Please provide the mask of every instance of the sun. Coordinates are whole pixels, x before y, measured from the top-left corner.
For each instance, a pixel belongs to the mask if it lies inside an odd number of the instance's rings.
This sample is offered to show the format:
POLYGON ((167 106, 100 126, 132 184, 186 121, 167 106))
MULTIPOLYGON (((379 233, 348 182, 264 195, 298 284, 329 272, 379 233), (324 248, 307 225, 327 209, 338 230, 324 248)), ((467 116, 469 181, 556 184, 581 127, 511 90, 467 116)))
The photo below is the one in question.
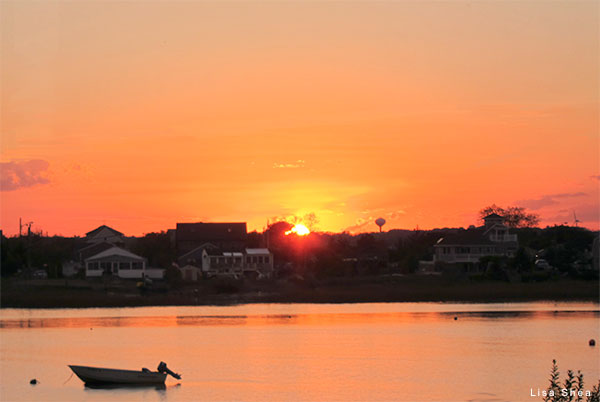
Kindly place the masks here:
POLYGON ((294 233, 300 236, 304 236, 310 234, 310 231, 305 225, 301 224, 294 224, 296 225, 289 230, 284 233, 287 235, 294 233))

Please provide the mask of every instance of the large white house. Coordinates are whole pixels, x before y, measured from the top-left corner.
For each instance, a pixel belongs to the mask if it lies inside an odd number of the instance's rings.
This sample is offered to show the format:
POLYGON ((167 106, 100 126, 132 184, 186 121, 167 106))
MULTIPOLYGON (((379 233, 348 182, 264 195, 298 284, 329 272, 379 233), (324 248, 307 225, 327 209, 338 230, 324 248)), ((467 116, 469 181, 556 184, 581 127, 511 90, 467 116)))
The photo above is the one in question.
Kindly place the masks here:
POLYGON ((146 260, 142 257, 132 253, 120 247, 115 246, 85 259, 85 267, 86 277, 90 278, 95 277, 101 277, 103 274, 116 276, 120 278, 143 278, 146 273, 146 260))
POLYGON ((440 238, 434 246, 434 262, 451 263, 478 263, 482 257, 491 256, 513 256, 518 247, 518 243, 517 234, 509 234, 509 228, 503 223, 504 218, 497 214, 490 214, 483 219, 485 223, 483 227, 469 229, 440 238))

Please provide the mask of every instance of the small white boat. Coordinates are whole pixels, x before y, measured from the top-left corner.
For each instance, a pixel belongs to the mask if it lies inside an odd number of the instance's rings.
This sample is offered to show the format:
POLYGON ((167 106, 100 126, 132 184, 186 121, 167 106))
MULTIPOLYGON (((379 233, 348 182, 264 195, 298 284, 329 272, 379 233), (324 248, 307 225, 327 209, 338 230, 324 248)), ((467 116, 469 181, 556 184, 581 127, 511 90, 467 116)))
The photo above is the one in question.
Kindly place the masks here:
POLYGON ((71 369, 84 383, 94 385, 147 385, 164 384, 167 373, 180 380, 180 375, 172 372, 167 368, 165 364, 161 362, 159 366, 158 371, 154 372, 147 369, 143 369, 138 371, 84 366, 72 365, 68 365, 71 369))

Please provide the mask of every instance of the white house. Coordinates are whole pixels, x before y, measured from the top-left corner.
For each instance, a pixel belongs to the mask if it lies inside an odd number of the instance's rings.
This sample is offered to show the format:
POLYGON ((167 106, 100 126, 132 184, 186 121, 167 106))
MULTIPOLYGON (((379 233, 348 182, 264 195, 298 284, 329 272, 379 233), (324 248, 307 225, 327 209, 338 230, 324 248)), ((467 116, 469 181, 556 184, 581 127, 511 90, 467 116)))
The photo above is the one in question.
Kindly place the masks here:
MULTIPOLYGON (((258 278, 270 278, 273 273, 273 256, 269 250, 265 248, 259 248, 245 249, 244 252, 230 251, 226 252, 213 248, 206 248, 202 250, 202 258, 201 271, 203 275, 207 277, 222 276, 229 276, 235 278, 241 278, 242 276, 258 278)), ((187 273, 183 270, 192 271, 189 264, 182 269, 182 274, 186 279, 186 275, 193 277, 194 273, 187 273)), ((199 264, 191 264, 192 267, 197 267, 199 264)))
POLYGON ((86 277, 101 277, 104 273, 122 278, 143 278, 145 274, 146 264, 146 260, 142 257, 132 253, 120 247, 115 246, 85 259, 85 267, 86 277))
POLYGON ((207 248, 202 251, 202 273, 208 277, 219 276, 229 276, 240 279, 243 274, 243 266, 244 260, 242 252, 223 252, 217 249, 207 248))
POLYGON ((255 276, 260 279, 263 278, 268 278, 272 277, 273 271, 273 254, 266 248, 247 248, 245 251, 244 274, 247 276, 255 276))
POLYGON ((490 214, 483 219, 485 223, 483 227, 469 229, 440 238, 434 246, 434 262, 453 263, 478 263, 482 257, 489 256, 513 256, 518 247, 518 243, 517 234, 509 234, 509 228, 503 224, 503 217, 496 214, 490 214))

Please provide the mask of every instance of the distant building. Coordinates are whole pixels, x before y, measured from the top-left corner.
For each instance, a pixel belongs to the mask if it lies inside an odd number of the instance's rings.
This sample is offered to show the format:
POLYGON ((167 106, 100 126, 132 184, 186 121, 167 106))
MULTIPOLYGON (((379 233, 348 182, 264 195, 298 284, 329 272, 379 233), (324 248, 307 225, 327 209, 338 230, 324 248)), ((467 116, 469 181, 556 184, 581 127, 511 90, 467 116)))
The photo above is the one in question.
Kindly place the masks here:
POLYGON ((209 249, 203 249, 202 256, 202 271, 204 275, 208 277, 223 276, 229 276, 238 279, 242 277, 243 273, 244 255, 240 252, 224 252, 218 249, 207 248, 209 249))
POLYGON ((90 243, 94 244, 101 243, 109 243, 117 245, 121 245, 124 244, 124 234, 116 230, 105 225, 103 225, 87 233, 84 239, 86 243, 90 243))
POLYGON ((247 248, 245 251, 245 259, 243 269, 244 275, 247 276, 257 278, 272 278, 274 267, 274 262, 272 253, 266 248, 247 248))
POLYGON ((116 246, 121 247, 124 245, 124 235, 118 231, 105 225, 103 225, 87 233, 84 239, 85 245, 76 250, 72 256, 71 259, 62 263, 62 270, 63 276, 68 277, 74 276, 81 270, 85 268, 85 260, 92 256, 116 246))
POLYGON ((246 223, 206 223, 200 222, 198 223, 177 223, 175 236, 177 255, 181 256, 197 248, 206 243, 210 243, 221 249, 226 250, 241 251, 245 246, 247 231, 246 223))
POLYGON ((179 256, 177 259, 178 266, 183 267, 189 265, 200 267, 202 266, 202 258, 204 249, 219 249, 217 246, 211 243, 205 243, 184 254, 179 256))
POLYGON ((517 234, 509 234, 509 228, 503 224, 503 217, 497 214, 491 214, 484 218, 484 227, 472 228, 440 238, 434 246, 434 263, 447 263, 451 264, 464 263, 478 263, 482 257, 491 256, 513 256, 518 247, 518 243, 517 234))
POLYGON ((121 278, 142 278, 145 276, 146 264, 146 260, 142 257, 132 253, 120 247, 115 246, 85 259, 85 270, 87 278, 98 277, 105 275, 112 275, 121 278))
POLYGON ((186 265, 179 268, 181 272, 182 278, 185 281, 197 281, 201 279, 202 277, 202 271, 201 267, 196 266, 192 265, 186 265))
POLYGON ((223 251, 209 244, 208 246, 193 250, 179 259, 179 268, 182 274, 182 279, 190 281, 194 281, 198 280, 202 277, 208 278, 217 277, 230 277, 236 279, 240 279, 244 277, 259 279, 271 278, 273 274, 274 261, 272 253, 267 248, 249 248, 242 251, 223 251))

